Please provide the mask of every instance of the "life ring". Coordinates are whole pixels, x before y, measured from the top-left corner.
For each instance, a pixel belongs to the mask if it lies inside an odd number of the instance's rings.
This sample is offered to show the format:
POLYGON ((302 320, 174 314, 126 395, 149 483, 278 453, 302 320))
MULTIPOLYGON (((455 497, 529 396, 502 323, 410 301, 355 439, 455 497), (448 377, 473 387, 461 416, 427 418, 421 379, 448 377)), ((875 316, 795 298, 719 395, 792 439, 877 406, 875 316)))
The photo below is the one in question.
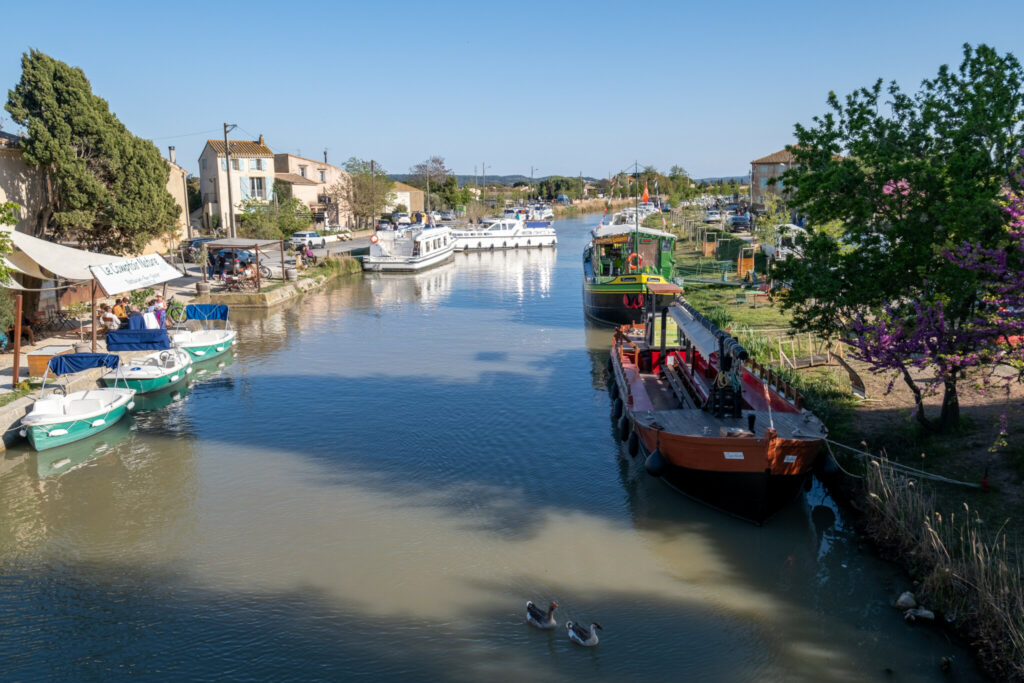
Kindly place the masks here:
POLYGON ((370 242, 374 244, 378 243, 379 239, 378 235, 375 233, 370 236, 370 242))
POLYGON ((628 255, 627 260, 627 264, 632 271, 634 269, 639 270, 642 266, 643 262, 643 258, 638 252, 633 252, 628 255), (636 263, 634 263, 634 258, 636 259, 636 263))

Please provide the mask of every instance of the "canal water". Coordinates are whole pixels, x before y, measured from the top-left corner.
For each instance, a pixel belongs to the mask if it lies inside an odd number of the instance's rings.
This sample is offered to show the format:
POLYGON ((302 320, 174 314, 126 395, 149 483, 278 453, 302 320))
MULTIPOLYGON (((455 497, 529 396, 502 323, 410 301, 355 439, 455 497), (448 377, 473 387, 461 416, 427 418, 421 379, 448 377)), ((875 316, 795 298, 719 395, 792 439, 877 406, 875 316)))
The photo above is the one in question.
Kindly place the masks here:
POLYGON ((233 314, 240 340, 233 357, 209 365, 187 390, 140 400, 135 416, 95 439, 37 455, 24 447, 11 448, 0 461, 0 680, 192 679, 407 680, 612 680, 785 681, 942 680, 939 658, 952 655, 956 681, 977 678, 970 656, 930 626, 908 625, 889 603, 908 584, 896 569, 871 557, 818 485, 761 529, 707 509, 648 477, 615 436, 603 372, 611 331, 586 324, 581 308, 580 255, 596 217, 560 221, 558 250, 458 255, 453 263, 422 274, 353 278, 270 314, 233 314), (545 633, 524 624, 526 600, 559 602, 559 629, 545 633), (570 644, 561 625, 567 620, 602 623, 601 645, 588 650, 570 644))

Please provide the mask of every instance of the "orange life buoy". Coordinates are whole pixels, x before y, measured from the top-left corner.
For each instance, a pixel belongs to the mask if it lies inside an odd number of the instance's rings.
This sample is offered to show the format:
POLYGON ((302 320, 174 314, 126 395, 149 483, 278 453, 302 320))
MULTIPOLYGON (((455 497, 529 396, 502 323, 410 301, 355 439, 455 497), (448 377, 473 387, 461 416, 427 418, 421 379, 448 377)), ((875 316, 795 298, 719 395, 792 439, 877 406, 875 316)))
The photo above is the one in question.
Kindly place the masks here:
POLYGON ((635 269, 639 270, 642 266, 643 262, 643 257, 636 252, 628 254, 627 260, 627 264, 631 269, 635 269), (636 263, 634 263, 634 258, 636 259, 636 263))
POLYGON ((379 239, 378 235, 376 233, 372 234, 370 238, 370 242, 374 244, 378 243, 379 239))

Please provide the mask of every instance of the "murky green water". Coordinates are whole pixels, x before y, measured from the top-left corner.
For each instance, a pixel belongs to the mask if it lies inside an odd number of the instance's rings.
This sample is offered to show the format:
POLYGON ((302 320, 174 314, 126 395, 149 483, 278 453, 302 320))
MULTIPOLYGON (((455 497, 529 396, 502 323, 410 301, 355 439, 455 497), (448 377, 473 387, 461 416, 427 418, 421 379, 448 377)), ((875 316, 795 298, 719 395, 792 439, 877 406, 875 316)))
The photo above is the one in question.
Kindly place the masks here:
POLYGON ((897 571, 864 553, 820 487, 760 529, 706 509, 649 478, 615 438, 602 374, 611 332, 586 326, 580 304, 580 254, 593 218, 558 222, 560 245, 556 251, 461 255, 450 265, 419 275, 357 278, 268 315, 234 315, 240 343, 223 368, 213 364, 186 392, 141 400, 134 417, 94 440, 37 455, 15 447, 0 462, 0 679, 97 680, 130 676, 168 680, 282 679, 557 680, 889 680, 941 680, 939 657, 954 655, 957 681, 976 677, 968 654, 928 627, 908 626, 888 603, 906 584, 897 571), (543 633, 524 625, 524 602, 559 600, 559 620, 601 621, 602 643, 590 651, 571 645, 562 629, 543 633))

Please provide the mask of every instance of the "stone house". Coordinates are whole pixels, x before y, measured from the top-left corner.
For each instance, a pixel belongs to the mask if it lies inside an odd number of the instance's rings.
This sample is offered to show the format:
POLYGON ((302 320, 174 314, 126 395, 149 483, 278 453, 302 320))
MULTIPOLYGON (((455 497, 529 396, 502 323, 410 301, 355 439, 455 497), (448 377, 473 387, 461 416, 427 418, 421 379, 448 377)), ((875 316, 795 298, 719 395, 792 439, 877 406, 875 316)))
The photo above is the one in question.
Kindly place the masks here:
POLYGON ((336 196, 331 196, 331 189, 340 183, 348 180, 349 174, 345 171, 324 161, 319 161, 285 153, 274 154, 274 164, 275 178, 278 182, 286 182, 291 186, 292 196, 298 198, 312 210, 316 229, 332 229, 340 227, 353 227, 353 218, 349 207, 336 196))
POLYGON ((779 197, 783 197, 783 189, 780 184, 770 185, 770 179, 779 177, 786 171, 794 166, 794 158, 791 152, 784 149, 751 162, 751 180, 750 193, 752 204, 764 204, 764 198, 770 194, 779 197))
POLYGON ((229 172, 224 140, 208 140, 199 158, 200 176, 203 210, 203 226, 207 229, 217 228, 225 234, 229 231, 233 214, 237 225, 237 218, 243 211, 244 202, 251 200, 269 202, 273 200, 274 166, 274 154, 265 144, 264 138, 261 134, 257 140, 229 140, 231 167, 229 172), (229 176, 231 185, 229 190, 229 176))
POLYGON ((395 181, 391 191, 394 196, 393 200, 385 207, 384 212, 394 211, 397 206, 404 205, 410 213, 424 210, 425 204, 425 199, 423 191, 409 185, 395 181))

